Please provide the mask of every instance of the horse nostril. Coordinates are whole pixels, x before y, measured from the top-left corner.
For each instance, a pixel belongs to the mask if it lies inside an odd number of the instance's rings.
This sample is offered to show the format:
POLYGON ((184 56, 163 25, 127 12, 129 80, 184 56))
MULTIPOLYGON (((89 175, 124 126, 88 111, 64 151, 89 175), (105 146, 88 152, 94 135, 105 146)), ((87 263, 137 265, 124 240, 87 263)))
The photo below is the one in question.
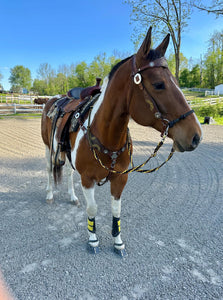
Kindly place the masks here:
POLYGON ((195 149, 198 145, 200 141, 200 136, 197 134, 195 134, 192 140, 192 142, 191 146, 195 149))

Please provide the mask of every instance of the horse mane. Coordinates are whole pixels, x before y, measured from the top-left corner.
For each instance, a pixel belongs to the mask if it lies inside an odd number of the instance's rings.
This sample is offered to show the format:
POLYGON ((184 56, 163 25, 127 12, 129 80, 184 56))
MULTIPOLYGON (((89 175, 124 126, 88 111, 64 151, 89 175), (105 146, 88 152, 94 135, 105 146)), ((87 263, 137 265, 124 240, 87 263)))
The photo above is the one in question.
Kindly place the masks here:
POLYGON ((112 67, 111 71, 110 72, 108 77, 110 81, 111 79, 119 67, 131 58, 131 57, 134 55, 130 56, 122 60, 112 67))
MULTIPOLYGON (((133 54, 132 56, 130 56, 124 59, 119 62, 114 66, 112 68, 110 72, 108 77, 110 81, 111 79, 115 73, 119 68, 122 65, 127 61, 132 58, 133 54)), ((156 60, 157 59, 162 57, 162 55, 159 50, 157 50, 151 49, 148 54, 146 58, 147 60, 152 61, 156 60)))

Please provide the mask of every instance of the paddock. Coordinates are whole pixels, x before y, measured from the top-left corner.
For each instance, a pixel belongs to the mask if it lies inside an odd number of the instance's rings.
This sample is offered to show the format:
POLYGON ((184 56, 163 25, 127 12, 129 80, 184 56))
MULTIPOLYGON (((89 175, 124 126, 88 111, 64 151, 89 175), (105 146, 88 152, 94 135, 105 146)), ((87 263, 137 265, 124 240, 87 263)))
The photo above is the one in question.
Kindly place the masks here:
MULTIPOLYGON (((157 172, 150 174, 130 174, 128 182, 123 194, 122 215, 123 240, 126 245, 128 256, 122 259, 114 254, 112 246, 110 201, 108 185, 97 187, 97 201, 98 205, 97 228, 101 243, 101 252, 97 255, 88 253, 86 247, 87 238, 85 204, 78 175, 74 175, 75 188, 81 204, 79 208, 72 205, 66 192, 66 176, 54 195, 55 202, 51 205, 45 203, 46 174, 44 153, 45 149, 40 137, 40 119, 26 119, 6 118, 0 120, 0 242, 0 268, 10 289, 17 299, 123 299, 221 299, 223 292, 223 223, 223 127, 214 125, 202 125, 204 138, 199 147, 194 152, 182 153, 175 153, 172 159, 157 172)), ((130 120, 130 130, 134 147, 134 160, 136 165, 146 159, 160 140, 159 133, 154 130, 140 126, 130 120)), ((167 140, 160 153, 149 166, 154 167, 166 158, 171 148, 171 140, 167 140)))

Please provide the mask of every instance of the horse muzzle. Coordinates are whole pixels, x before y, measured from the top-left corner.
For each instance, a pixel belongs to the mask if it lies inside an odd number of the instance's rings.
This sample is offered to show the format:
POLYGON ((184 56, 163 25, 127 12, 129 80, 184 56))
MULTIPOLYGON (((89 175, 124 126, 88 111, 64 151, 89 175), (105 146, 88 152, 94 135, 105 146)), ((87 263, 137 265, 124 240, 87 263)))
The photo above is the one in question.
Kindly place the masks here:
POLYGON ((183 141, 179 141, 175 140, 173 144, 173 148, 175 151, 182 152, 187 151, 191 151, 195 150, 201 141, 202 140, 202 136, 197 133, 192 137, 190 143, 184 143, 183 141))

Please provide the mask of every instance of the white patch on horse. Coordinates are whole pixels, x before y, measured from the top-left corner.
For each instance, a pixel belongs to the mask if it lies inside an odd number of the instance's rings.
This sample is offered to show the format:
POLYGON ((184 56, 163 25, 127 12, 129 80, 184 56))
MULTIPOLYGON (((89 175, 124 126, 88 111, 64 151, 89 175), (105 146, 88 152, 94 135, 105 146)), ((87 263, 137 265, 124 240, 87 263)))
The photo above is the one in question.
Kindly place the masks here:
POLYGON ((172 77, 170 77, 171 80, 175 86, 181 94, 185 100, 186 100, 186 99, 182 91, 178 85, 176 83, 172 77))
POLYGON ((120 218, 121 212, 121 199, 116 200, 112 195, 111 198, 111 207, 113 216, 117 218, 120 218))
MULTIPOLYGON (((103 101, 105 92, 108 84, 108 77, 105 77, 103 81, 103 84, 101 90, 101 94, 99 98, 95 104, 91 113, 91 124, 94 119, 95 115, 97 112, 100 106, 103 101)), ((84 135, 84 132, 80 129, 77 135, 75 143, 75 146, 71 153, 72 162, 75 167, 76 167, 76 156, 77 152, 80 142, 84 135)), ((88 119, 84 122, 84 126, 87 127, 88 123, 88 119)))
MULTIPOLYGON (((171 80, 175 86, 184 98, 186 102, 187 102, 187 101, 182 91, 178 85, 176 83, 172 77, 170 77, 171 80)), ((202 128, 200 122, 199 122, 197 117, 195 113, 194 112, 194 116, 196 121, 200 128, 201 132, 201 136, 200 140, 202 140, 203 133, 202 128)))

